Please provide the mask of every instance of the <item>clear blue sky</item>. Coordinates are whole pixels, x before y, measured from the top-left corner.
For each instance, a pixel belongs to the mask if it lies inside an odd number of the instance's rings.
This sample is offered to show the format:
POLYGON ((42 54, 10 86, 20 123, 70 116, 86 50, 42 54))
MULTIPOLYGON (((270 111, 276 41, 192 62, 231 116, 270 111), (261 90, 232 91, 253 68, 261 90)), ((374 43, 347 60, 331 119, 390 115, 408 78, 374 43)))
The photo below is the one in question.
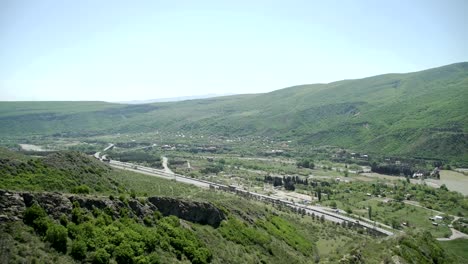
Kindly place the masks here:
POLYGON ((1 0, 0 5, 0 100, 97 100, 116 101, 159 98, 206 94, 246 93, 265 92, 299 84, 331 82, 343 79, 358 78, 392 72, 410 72, 468 60, 468 0, 336 1, 253 0, 245 1, 156 1, 80 0, 76 1, 18 0, 1 0))

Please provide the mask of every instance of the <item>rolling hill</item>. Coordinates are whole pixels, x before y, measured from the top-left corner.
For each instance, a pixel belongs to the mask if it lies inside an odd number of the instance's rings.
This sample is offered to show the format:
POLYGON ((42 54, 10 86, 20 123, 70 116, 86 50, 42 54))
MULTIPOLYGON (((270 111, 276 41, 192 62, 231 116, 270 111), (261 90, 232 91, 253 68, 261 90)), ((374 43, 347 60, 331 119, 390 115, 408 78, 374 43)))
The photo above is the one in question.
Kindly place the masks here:
POLYGON ((12 135, 21 136, 62 134, 68 136, 122 132, 180 131, 231 136, 257 135, 293 141, 294 143, 313 146, 332 145, 373 153, 454 160, 468 164, 468 63, 464 62, 418 72, 402 74, 387 74, 362 79, 346 80, 325 84, 300 85, 263 94, 238 95, 196 100, 137 105, 114 104, 102 102, 0 102, 0 136, 12 135))

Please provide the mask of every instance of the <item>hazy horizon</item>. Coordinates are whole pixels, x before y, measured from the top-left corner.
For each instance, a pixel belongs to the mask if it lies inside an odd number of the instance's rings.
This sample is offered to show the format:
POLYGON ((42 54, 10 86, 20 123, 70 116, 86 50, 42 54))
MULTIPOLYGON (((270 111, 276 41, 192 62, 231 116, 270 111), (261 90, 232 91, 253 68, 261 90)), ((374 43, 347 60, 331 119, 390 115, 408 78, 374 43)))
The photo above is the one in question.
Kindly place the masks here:
POLYGON ((193 96, 211 94, 231 94, 262 93, 302 84, 326 83, 348 79, 357 79, 381 74, 413 72, 460 62, 468 61, 468 38, 467 19, 468 1, 398 1, 391 3, 377 3, 366 1, 336 1, 326 2, 294 1, 286 3, 269 1, 225 3, 214 1, 166 3, 155 1, 140 1, 138 5, 116 1, 82 1, 78 2, 38 1, 7 1, 0 2, 0 29, 3 39, 0 43, 0 101, 23 101, 34 100, 61 101, 96 100, 114 102, 193 96))

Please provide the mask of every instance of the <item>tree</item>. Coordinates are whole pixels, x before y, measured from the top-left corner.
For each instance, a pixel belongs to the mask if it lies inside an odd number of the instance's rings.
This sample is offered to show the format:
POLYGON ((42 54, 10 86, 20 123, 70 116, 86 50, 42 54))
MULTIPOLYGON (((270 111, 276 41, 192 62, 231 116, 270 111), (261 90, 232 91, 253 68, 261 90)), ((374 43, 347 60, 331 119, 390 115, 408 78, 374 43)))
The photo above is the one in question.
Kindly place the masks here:
POLYGON ((110 254, 108 254, 106 250, 102 248, 98 248, 94 254, 93 253, 92 259, 92 263, 95 264, 105 264, 109 263, 110 258, 110 254))
POLYGON ((317 197, 320 202, 322 197, 321 194, 321 189, 318 189, 317 192, 317 197))
POLYGON ((129 264, 133 263, 133 260, 134 252, 130 244, 124 241, 119 246, 115 248, 114 252, 114 256, 117 263, 120 264, 129 264))
POLYGON ((63 227, 62 225, 52 224, 51 224, 47 230, 45 240, 46 238, 46 241, 50 242, 52 247, 58 251, 64 253, 66 253, 67 249, 67 228, 63 227))
POLYGON ((36 203, 30 207, 25 210, 23 220, 25 224, 29 225, 33 225, 34 221, 35 220, 39 218, 47 216, 47 215, 44 209, 36 203))
POLYGON ((370 205, 368 208, 368 213, 369 219, 372 219, 372 208, 370 205))
POLYGON ((86 244, 83 240, 79 239, 80 240, 75 240, 72 245, 70 256, 71 255, 74 259, 79 260, 83 260, 86 256, 87 248, 86 244))
POLYGON ((313 161, 311 159, 309 162, 309 167, 310 169, 314 169, 315 167, 315 165, 313 161))

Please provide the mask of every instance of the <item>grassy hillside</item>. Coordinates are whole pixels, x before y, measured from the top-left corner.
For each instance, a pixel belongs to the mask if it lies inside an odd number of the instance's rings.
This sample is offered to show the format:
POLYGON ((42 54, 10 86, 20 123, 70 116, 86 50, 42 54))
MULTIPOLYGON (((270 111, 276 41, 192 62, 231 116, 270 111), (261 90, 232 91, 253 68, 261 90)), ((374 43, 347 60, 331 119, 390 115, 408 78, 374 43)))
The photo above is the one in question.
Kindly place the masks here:
POLYGON ((374 153, 447 159, 468 162, 468 88, 468 63, 459 63, 424 71, 404 74, 389 74, 355 80, 347 80, 326 84, 303 85, 284 89, 265 94, 241 95, 179 102, 142 105, 122 105, 94 102, 22 102, 0 103, 0 135, 31 135, 60 133, 70 135, 126 132, 179 131, 234 136, 258 135, 290 140, 294 143, 310 145, 334 145, 374 153))
POLYGON ((59 218, 35 204, 25 211, 23 221, 0 222, 0 261, 4 263, 203 263, 379 263, 384 260, 388 263, 397 258, 399 263, 410 263, 417 258, 422 263, 457 263, 452 255, 443 250, 429 233, 416 233, 385 239, 370 236, 363 232, 320 220, 316 217, 302 216, 279 206, 273 206, 239 197, 233 194, 202 189, 171 181, 125 171, 110 169, 87 156, 74 152, 56 153, 43 158, 29 158, 2 150, 0 160, 16 162, 16 166, 0 163, 1 176, 0 189, 26 189, 67 192, 77 184, 73 179, 87 184, 93 192, 92 199, 109 199, 106 194, 119 195, 119 200, 128 205, 137 200, 143 204, 147 202, 146 196, 157 195, 179 196, 185 199, 209 201, 226 213, 227 217, 217 228, 179 219, 174 216, 163 217, 157 213, 142 220, 124 210, 119 211, 119 217, 105 209, 87 209, 76 204, 70 214, 61 214, 59 218), (43 184, 59 176, 64 186, 43 184), (14 175, 3 173, 13 171, 12 167, 22 171, 14 175), (7 181, 9 185, 5 185, 4 178, 16 177, 17 181, 7 181), (105 178, 105 182, 101 184, 92 181, 105 178), (62 170, 64 174, 58 176, 56 169, 62 170), (24 182, 23 177, 37 180, 24 182), (146 195, 134 198, 135 193, 146 195), (126 186, 114 190, 113 186, 126 186))
POLYGON ((83 193, 111 191, 117 189, 115 182, 108 176, 111 172, 110 168, 99 162, 83 154, 76 152, 64 152, 54 153, 42 158, 30 158, 26 156, 0 148, 0 189, 40 191, 54 191, 77 192, 83 193))

